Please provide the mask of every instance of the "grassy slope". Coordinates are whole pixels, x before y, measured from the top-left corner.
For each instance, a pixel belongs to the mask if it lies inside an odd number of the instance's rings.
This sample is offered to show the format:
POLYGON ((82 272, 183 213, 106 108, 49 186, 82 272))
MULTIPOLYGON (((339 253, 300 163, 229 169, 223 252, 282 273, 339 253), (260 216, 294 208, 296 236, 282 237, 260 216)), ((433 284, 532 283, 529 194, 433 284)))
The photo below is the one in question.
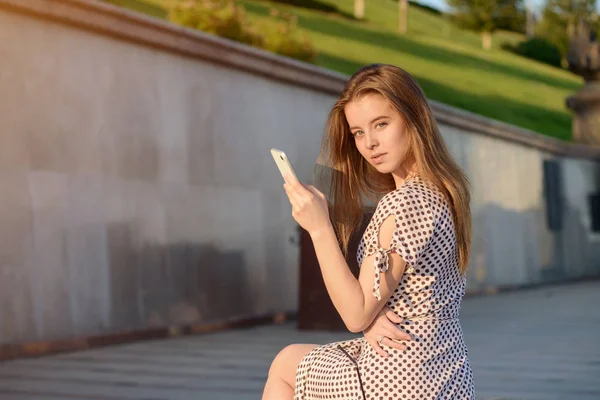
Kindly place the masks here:
MULTIPOLYGON (((330 13, 260 0, 238 0, 246 8, 251 19, 268 19, 269 8, 277 8, 297 15, 301 31, 311 39, 319 54, 314 64, 349 74, 363 65, 375 62, 391 63, 403 67, 417 78, 429 98, 562 139, 570 139, 571 116, 564 106, 564 99, 581 87, 581 79, 565 71, 516 56, 500 49, 502 41, 516 42, 522 39, 521 35, 508 32, 499 32, 494 35, 494 47, 490 52, 481 51, 479 35, 456 28, 442 16, 414 7, 409 8, 409 33, 400 36, 395 32, 397 21, 397 3, 392 0, 367 0, 366 5, 366 21, 358 22, 351 19, 353 0, 321 0, 325 4, 339 8, 339 13, 330 13)), ((126 0, 131 8, 160 17, 160 0, 126 0)))

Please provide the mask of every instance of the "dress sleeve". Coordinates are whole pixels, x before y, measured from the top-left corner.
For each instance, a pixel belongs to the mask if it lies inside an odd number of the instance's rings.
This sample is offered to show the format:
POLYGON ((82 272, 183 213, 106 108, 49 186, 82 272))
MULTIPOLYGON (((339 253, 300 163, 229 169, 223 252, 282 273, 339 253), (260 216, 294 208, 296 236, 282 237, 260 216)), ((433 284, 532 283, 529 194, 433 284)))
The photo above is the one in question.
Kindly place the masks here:
POLYGON ((414 266, 420 258, 423 251, 429 243, 433 235, 435 226, 435 219, 429 205, 420 193, 410 190, 399 192, 393 192, 389 198, 384 198, 384 203, 379 206, 375 216, 379 218, 379 224, 374 235, 369 255, 375 253, 374 266, 375 277, 373 291, 373 295, 379 300, 381 299, 380 290, 380 274, 387 272, 389 265, 389 254, 394 252, 401 256, 406 263, 406 272, 410 274, 414 272, 414 266), (390 247, 385 249, 379 245, 379 227, 386 217, 394 215, 395 224, 390 247), (385 218, 380 217, 377 212, 384 213, 385 218))

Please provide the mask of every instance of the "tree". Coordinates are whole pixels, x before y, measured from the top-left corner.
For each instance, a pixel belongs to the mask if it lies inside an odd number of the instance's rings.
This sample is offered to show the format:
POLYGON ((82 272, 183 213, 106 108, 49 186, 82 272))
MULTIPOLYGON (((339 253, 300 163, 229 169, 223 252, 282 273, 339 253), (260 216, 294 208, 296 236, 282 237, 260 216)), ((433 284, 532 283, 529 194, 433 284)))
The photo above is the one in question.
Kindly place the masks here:
POLYGON ((524 0, 517 2, 518 1, 505 2, 499 10, 496 19, 496 29, 511 31, 521 33, 526 33, 527 27, 527 8, 524 0))
POLYGON ((529 39, 533 38, 535 34, 535 17, 532 10, 532 0, 528 0, 526 6, 526 37, 529 39))
POLYGON ((364 18, 365 8, 365 0, 355 0, 354 5, 354 17, 359 20, 364 18))
POLYGON ((575 32, 577 25, 579 21, 586 21, 592 24, 595 31, 597 29, 596 6, 596 0, 548 0, 542 14, 542 19, 538 28, 538 33, 556 46, 561 55, 561 65, 566 68, 567 64, 566 57, 569 47, 569 42, 575 32))
POLYGON ((408 13, 409 1, 407 0, 399 0, 399 26, 398 28, 400 33, 404 34, 407 32, 408 28, 408 13))
POLYGON ((524 21, 524 11, 523 0, 448 0, 448 4, 455 9, 453 17, 454 21, 462 28, 475 31, 481 34, 482 40, 482 47, 487 50, 491 49, 492 41, 492 33, 497 29, 508 22, 515 21, 524 21))

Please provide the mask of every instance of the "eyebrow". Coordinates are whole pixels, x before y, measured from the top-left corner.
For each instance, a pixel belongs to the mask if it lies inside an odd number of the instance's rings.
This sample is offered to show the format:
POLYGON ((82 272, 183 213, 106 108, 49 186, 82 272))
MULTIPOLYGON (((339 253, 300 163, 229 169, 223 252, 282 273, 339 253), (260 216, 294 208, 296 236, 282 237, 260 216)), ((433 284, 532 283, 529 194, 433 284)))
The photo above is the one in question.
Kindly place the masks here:
MULTIPOLYGON (((382 119, 391 118, 385 115, 383 115, 375 118, 368 124, 371 125, 376 122, 382 119)), ((353 130, 361 127, 356 126, 352 126, 354 127, 350 127, 350 130, 353 130)))

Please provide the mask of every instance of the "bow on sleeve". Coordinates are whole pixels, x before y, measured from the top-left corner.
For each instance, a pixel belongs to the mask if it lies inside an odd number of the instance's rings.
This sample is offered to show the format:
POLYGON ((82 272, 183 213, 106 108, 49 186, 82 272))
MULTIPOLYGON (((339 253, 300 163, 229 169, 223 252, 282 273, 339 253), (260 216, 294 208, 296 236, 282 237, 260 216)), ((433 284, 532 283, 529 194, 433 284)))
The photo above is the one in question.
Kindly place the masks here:
MULTIPOLYGON (((380 285, 381 279, 380 274, 384 273, 388 270, 389 266, 389 254, 395 251, 393 248, 387 249, 387 250, 380 247, 375 251, 374 266, 375 278, 373 290, 373 295, 378 299, 376 300, 381 300, 380 289, 380 285)), ((414 274, 414 267, 411 265, 407 265, 405 272, 409 274, 414 274)))
POLYGON ((375 282, 374 280, 373 295, 378 299, 376 300, 381 300, 380 289, 380 280, 381 282, 380 274, 381 272, 385 273, 388 269, 389 265, 389 253, 394 252, 391 248, 387 250, 379 247, 376 251, 375 256, 374 262, 375 282))

